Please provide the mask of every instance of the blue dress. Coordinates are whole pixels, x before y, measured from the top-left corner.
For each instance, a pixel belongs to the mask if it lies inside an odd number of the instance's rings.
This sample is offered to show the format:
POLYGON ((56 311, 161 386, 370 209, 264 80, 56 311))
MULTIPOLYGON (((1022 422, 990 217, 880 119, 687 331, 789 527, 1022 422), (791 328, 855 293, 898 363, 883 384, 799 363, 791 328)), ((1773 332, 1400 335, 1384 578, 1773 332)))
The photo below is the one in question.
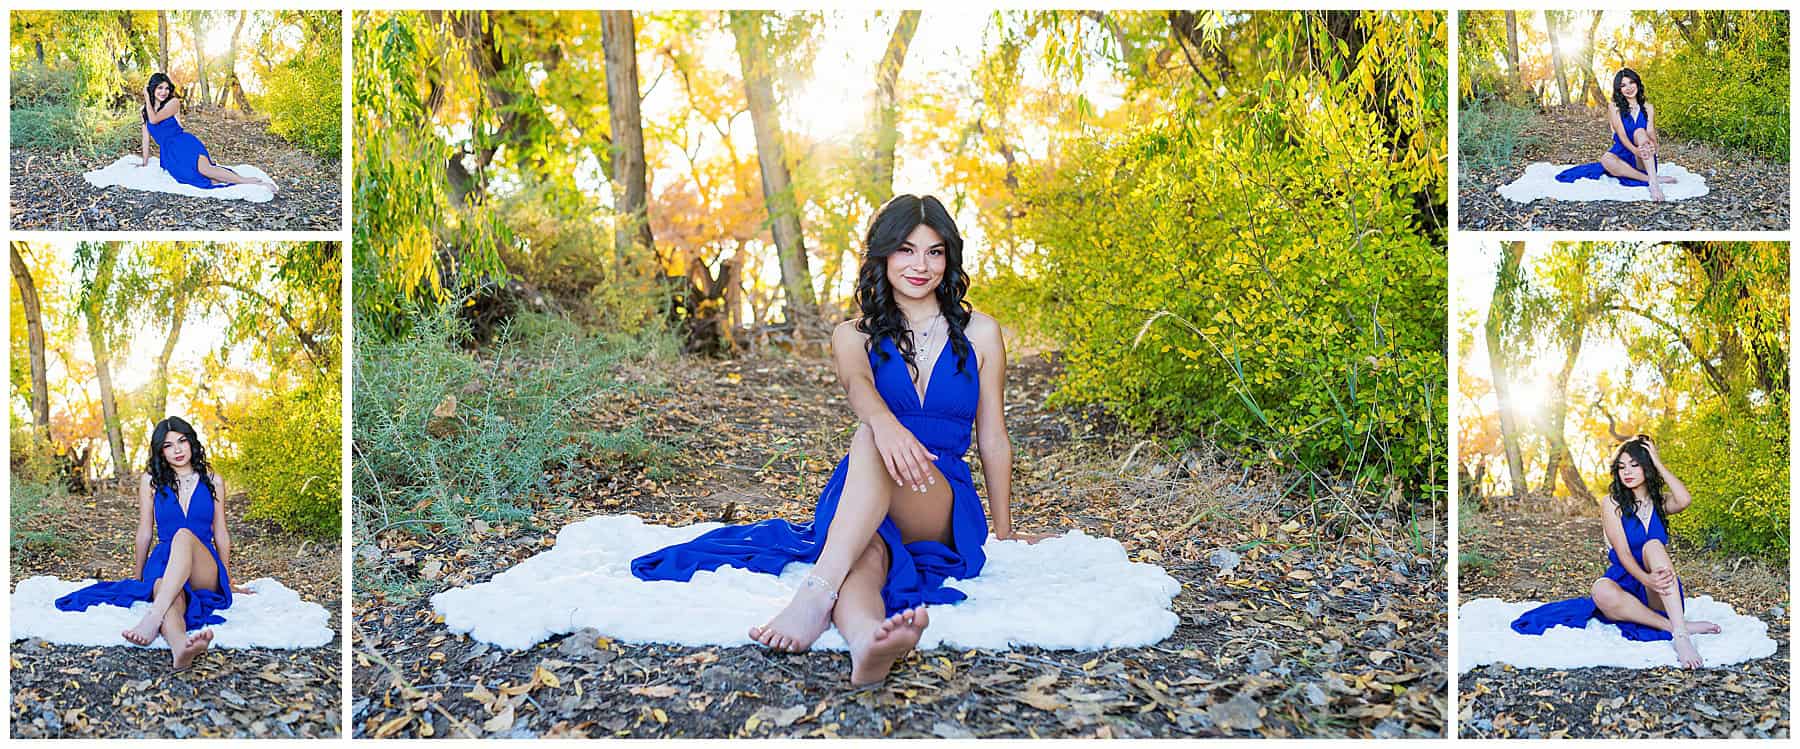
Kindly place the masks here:
POLYGON ((183 527, 193 533, 210 553, 218 567, 219 591, 195 589, 189 581, 182 588, 186 592, 185 627, 190 630, 227 621, 216 612, 230 607, 232 600, 231 588, 226 569, 215 546, 212 530, 215 508, 211 490, 206 481, 198 483, 190 498, 188 511, 183 514, 173 485, 156 490, 152 498, 157 540, 146 561, 141 579, 97 582, 58 598, 54 604, 62 611, 82 611, 96 604, 104 603, 128 608, 139 601, 153 601, 156 584, 167 568, 173 537, 183 527))
MULTIPOLYGON (((1556 176, 1559 182, 1570 183, 1583 179, 1596 179, 1611 176, 1599 161, 1567 168, 1556 176)), ((1618 157, 1626 163, 1641 171, 1643 167, 1635 155, 1621 140, 1615 131, 1612 145, 1608 152, 1618 157)), ((1637 130, 1647 128, 1647 108, 1640 106, 1636 115, 1621 113, 1621 121, 1628 137, 1637 130)), ((1624 177, 1616 177, 1622 185, 1634 187, 1647 187, 1646 181, 1624 177)))
MULTIPOLYGON (((1614 620, 1602 613, 1589 596, 1541 605, 1519 616, 1511 625, 1513 630, 1522 634, 1538 635, 1555 626, 1585 628, 1589 619, 1596 617, 1607 623, 1616 624, 1627 639, 1635 641, 1659 641, 1673 638, 1669 632, 1633 622, 1614 620)), ((1660 513, 1654 511, 1648 523, 1640 522, 1636 516, 1621 518, 1628 546, 1640 569, 1646 569, 1642 548, 1650 540, 1658 540, 1667 546, 1669 538, 1660 513)), ((1608 549, 1607 556, 1610 564, 1604 575, 1646 606, 1650 606, 1649 591, 1623 567, 1615 550, 1608 549)))
POLYGON ((200 172, 197 165, 199 157, 204 157, 216 166, 202 142, 196 137, 182 128, 176 116, 170 116, 158 122, 145 124, 149 133, 158 146, 161 166, 178 181, 192 186, 208 189, 229 186, 225 183, 217 183, 200 172))
MULTIPOLYGON (((890 567, 881 592, 887 616, 924 604, 949 604, 965 599, 965 593, 943 585, 947 578, 969 579, 979 574, 985 562, 983 545, 988 535, 987 519, 963 456, 968 451, 979 397, 978 367, 972 352, 962 363, 948 345, 933 367, 922 403, 907 365, 890 339, 884 337, 868 356, 876 388, 894 415, 936 458, 934 463, 953 491, 950 544, 922 540, 903 545, 900 532, 891 518, 884 518, 876 531, 890 552, 890 567)), ((844 488, 849 456, 838 463, 821 494, 811 523, 795 523, 776 518, 748 525, 721 527, 689 541, 641 556, 632 561, 632 573, 641 580, 689 581, 696 571, 711 570, 727 565, 778 576, 790 562, 816 563, 844 488)))

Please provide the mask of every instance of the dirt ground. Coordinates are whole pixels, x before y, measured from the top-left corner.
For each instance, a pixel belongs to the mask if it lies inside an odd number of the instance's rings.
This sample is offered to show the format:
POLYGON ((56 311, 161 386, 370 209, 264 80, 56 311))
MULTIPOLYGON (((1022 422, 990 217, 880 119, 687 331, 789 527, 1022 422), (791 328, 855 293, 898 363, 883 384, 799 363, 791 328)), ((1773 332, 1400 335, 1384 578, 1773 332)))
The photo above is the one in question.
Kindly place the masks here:
MULTIPOLYGON (((1787 567, 1749 558, 1703 553, 1676 536, 1670 550, 1676 567, 1691 595, 1710 595, 1766 622, 1779 648, 1771 658, 1692 672, 1672 667, 1642 670, 1612 668, 1520 669, 1503 664, 1486 665, 1459 676, 1459 736, 1466 738, 1564 737, 1598 738, 1729 737, 1786 738, 1790 731, 1790 602, 1787 567)), ((1495 510, 1461 518, 1463 561, 1459 568, 1459 600, 1485 598, 1549 601, 1585 595, 1589 584, 1605 570, 1598 516, 1535 511, 1528 508, 1495 510)))
POLYGON ((535 514, 529 525, 474 524, 466 533, 390 531, 356 549, 359 581, 378 570, 410 572, 414 585, 357 590, 354 609, 352 733, 356 737, 568 736, 677 737, 918 737, 1441 736, 1446 719, 1446 601, 1441 534, 1414 546, 1400 518, 1371 518, 1380 534, 1338 535, 1279 498, 1278 479, 1203 450, 1170 452, 1092 411, 1045 407, 1057 363, 1034 356, 1009 369, 1008 422, 1015 446, 1015 520, 1023 531, 1076 529, 1121 540, 1134 560, 1160 564, 1184 586, 1172 607, 1181 620, 1172 637, 1153 646, 1084 652, 1042 650, 936 650, 908 655, 883 685, 855 690, 847 685, 848 659, 841 653, 774 654, 754 646, 701 648, 623 643, 588 629, 521 651, 500 650, 446 630, 427 600, 438 589, 477 583, 548 547, 563 524, 599 514, 632 513, 661 524, 805 517, 850 436, 849 410, 825 359, 796 356, 715 361, 696 359, 624 376, 648 383, 605 404, 589 421, 614 430, 630 424, 676 448, 648 463, 608 472, 577 464, 550 477, 548 493, 519 499, 535 514))
POLYGON ((1665 159, 1704 177, 1709 191, 1704 197, 1672 202, 1573 202, 1542 199, 1521 205, 1498 195, 1498 188, 1517 179, 1531 163, 1579 164, 1595 161, 1610 143, 1604 111, 1555 107, 1533 119, 1520 134, 1527 141, 1510 162, 1493 169, 1460 168, 1457 227, 1463 230, 1502 231, 1533 230, 1639 230, 1786 231, 1790 226, 1789 165, 1663 134, 1661 151, 1665 159))
MULTIPOLYGON (((222 649, 203 654, 188 671, 171 675, 167 649, 55 645, 34 639, 11 642, 11 731, 13 738, 151 738, 240 737, 326 738, 340 736, 342 633, 326 646, 298 650, 222 649)), ((59 540, 13 548, 10 572, 15 583, 39 574, 67 579, 119 579, 131 575, 132 539, 137 519, 135 493, 109 487, 47 507, 23 526, 25 531, 54 531, 59 540)), ((232 528, 234 576, 245 581, 270 576, 333 613, 328 623, 336 631, 342 604, 341 544, 298 539, 268 524, 233 519, 232 528)))
POLYGON ((199 231, 203 230, 286 231, 334 231, 342 228, 341 161, 319 158, 268 132, 266 118, 239 119, 215 107, 182 114, 181 125, 201 139, 216 162, 226 166, 248 163, 268 172, 281 190, 266 204, 115 188, 101 189, 87 183, 81 174, 107 165, 126 153, 137 153, 138 143, 135 139, 115 153, 91 157, 36 148, 11 148, 11 225, 14 230, 83 231, 199 231))

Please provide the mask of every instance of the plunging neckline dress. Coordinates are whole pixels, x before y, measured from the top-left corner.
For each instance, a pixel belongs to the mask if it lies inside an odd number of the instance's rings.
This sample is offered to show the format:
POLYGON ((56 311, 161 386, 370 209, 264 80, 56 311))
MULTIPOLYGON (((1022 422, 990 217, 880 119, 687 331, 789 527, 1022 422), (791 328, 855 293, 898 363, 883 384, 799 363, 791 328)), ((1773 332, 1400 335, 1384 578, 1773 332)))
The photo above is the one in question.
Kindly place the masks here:
POLYGON ((155 490, 152 501, 157 541, 145 562, 141 578, 97 582, 58 598, 55 603, 58 609, 66 611, 82 611, 96 604, 109 604, 128 608, 139 601, 153 601, 156 584, 167 570, 174 534, 183 529, 190 531, 208 551, 217 565, 219 590, 195 589, 189 581, 182 587, 188 599, 184 615, 186 629, 191 630, 227 621, 220 613, 232 604, 231 586, 227 571, 214 541, 213 526, 216 506, 209 482, 199 481, 193 491, 186 512, 181 508, 176 487, 172 485, 155 490))
POLYGON ((158 122, 146 124, 146 128, 158 147, 161 167, 181 183, 205 189, 210 189, 229 186, 229 183, 218 183, 199 171, 198 158, 205 157, 209 163, 217 166, 202 142, 182 127, 177 116, 170 116, 158 122))
MULTIPOLYGON (((1607 172, 1599 161, 1585 164, 1571 167, 1558 174, 1556 178, 1559 182, 1572 183, 1582 179, 1597 179, 1613 175, 1622 185, 1634 187, 1648 187, 1648 182, 1626 177, 1618 177, 1607 172)), ((1611 146, 1608 151, 1641 172, 1643 168, 1636 155, 1621 140, 1618 133, 1614 132, 1611 146)), ((1640 106, 1635 114, 1621 114, 1621 122, 1628 137, 1637 130, 1647 128, 1647 108, 1640 106)))
MULTIPOLYGON (((884 337, 867 353, 876 388, 893 414, 936 458, 934 464, 953 491, 950 544, 927 540, 904 543, 892 518, 884 518, 876 531, 889 550, 890 564, 881 595, 888 616, 923 604, 949 604, 965 599, 965 593, 945 585, 947 578, 968 579, 977 576, 985 563, 984 544, 988 536, 987 518, 963 455, 969 450, 979 398, 978 366, 974 354, 959 355, 948 345, 930 366, 922 398, 916 387, 910 369, 891 339, 884 337)), ((849 458, 847 454, 837 465, 820 495, 812 522, 796 523, 780 519, 714 529, 688 542, 667 547, 632 560, 632 573, 641 580, 688 581, 696 571, 710 571, 726 565, 778 576, 789 563, 816 563, 844 488, 849 458)))
MULTIPOLYGON (((1538 635, 1555 626, 1585 628, 1590 619, 1595 618, 1618 626, 1627 639, 1637 641, 1671 640, 1672 633, 1638 623, 1613 619, 1602 613, 1591 597, 1581 597, 1546 604, 1527 611, 1512 622, 1511 629, 1522 634, 1538 635)), ((1660 512, 1653 511, 1647 522, 1634 515, 1621 519, 1628 547, 1640 569, 1647 569, 1642 549, 1649 540, 1656 540, 1668 545, 1669 537, 1660 512)), ((1650 591, 1622 565, 1616 551, 1608 548, 1609 567, 1603 575, 1646 606, 1650 606, 1650 591)))

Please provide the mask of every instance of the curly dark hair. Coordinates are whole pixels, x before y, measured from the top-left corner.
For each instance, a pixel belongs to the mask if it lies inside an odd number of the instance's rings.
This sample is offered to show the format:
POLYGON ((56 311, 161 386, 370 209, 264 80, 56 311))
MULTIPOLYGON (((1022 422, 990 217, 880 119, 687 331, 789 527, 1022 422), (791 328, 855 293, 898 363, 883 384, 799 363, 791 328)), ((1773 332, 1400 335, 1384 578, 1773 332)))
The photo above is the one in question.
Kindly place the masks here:
POLYGON ((190 464, 209 489, 209 493, 216 498, 216 487, 213 482, 208 457, 195 429, 183 418, 170 416, 161 421, 154 427, 149 446, 149 456, 147 469, 154 490, 158 491, 175 485, 176 472, 163 456, 162 446, 169 432, 173 431, 186 437, 190 444, 190 464))
POLYGON ((918 226, 927 225, 944 240, 945 271, 934 293, 950 331, 948 341, 957 358, 957 372, 963 372, 972 346, 963 332, 972 316, 972 308, 965 299, 970 280, 962 265, 963 241, 950 214, 936 197, 899 194, 887 201, 872 219, 865 239, 864 256, 858 275, 855 297, 862 314, 856 328, 866 334, 868 351, 879 351, 884 359, 889 355, 878 347, 881 338, 892 340, 904 360, 917 374, 914 345, 909 335, 907 319, 895 301, 894 292, 887 275, 887 259, 896 252, 918 226))
POLYGON ((1612 86, 1612 101, 1622 116, 1630 114, 1629 101, 1620 91, 1620 87, 1624 79, 1629 78, 1637 85, 1637 92, 1635 99, 1641 111, 1647 101, 1645 88, 1640 76, 1633 70, 1629 68, 1622 68, 1615 75, 1612 86))
MULTIPOLYGON (((166 73, 157 72, 150 77, 146 87, 146 92, 154 104, 153 109, 159 110, 166 105, 169 100, 181 98, 177 88, 172 80, 166 73), (167 83, 171 88, 170 96, 160 101, 155 101, 155 91, 162 83, 167 83)), ((152 107, 141 107, 141 118, 145 123, 149 123, 148 114, 152 107)))
POLYGON ((1620 458, 1629 455, 1644 472, 1644 483, 1647 495, 1652 503, 1656 515, 1664 514, 1663 480, 1652 459, 1644 439, 1640 437, 1634 437, 1621 445, 1610 467, 1611 478, 1610 495, 1626 516, 1635 515, 1638 510, 1636 493, 1622 483, 1619 477, 1620 458))

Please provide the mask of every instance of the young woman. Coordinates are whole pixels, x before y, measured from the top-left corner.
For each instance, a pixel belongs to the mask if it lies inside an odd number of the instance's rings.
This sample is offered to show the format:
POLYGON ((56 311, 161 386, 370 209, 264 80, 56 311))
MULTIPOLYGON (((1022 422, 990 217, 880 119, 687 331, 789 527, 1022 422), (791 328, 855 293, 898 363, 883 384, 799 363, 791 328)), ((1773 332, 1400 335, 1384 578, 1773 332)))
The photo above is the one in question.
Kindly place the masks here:
POLYGON ((1680 666, 1695 669, 1705 665, 1691 641, 1691 634, 1719 633, 1720 627, 1709 622, 1685 620, 1683 610, 1684 588, 1673 569, 1667 547, 1666 516, 1686 509, 1693 501, 1686 487, 1662 462, 1649 435, 1639 435, 1621 445, 1612 464, 1612 484, 1600 514, 1609 550, 1609 566, 1604 575, 1593 583, 1590 597, 1546 604, 1525 613, 1511 624, 1521 634, 1540 634, 1554 626, 1584 627, 1592 616, 1618 625, 1626 638, 1638 641, 1672 640, 1680 666), (1662 495, 1666 486, 1671 496, 1662 495))
POLYGON ((1611 174, 1626 186, 1648 186, 1653 200, 1662 201, 1664 197, 1660 184, 1676 182, 1673 177, 1657 175, 1658 139, 1654 118, 1654 108, 1646 99, 1643 85, 1637 73, 1628 67, 1615 73, 1609 119, 1613 140, 1611 148, 1602 154, 1599 161, 1570 168, 1557 175, 1558 181, 1569 182, 1611 174))
POLYGON ((160 632, 171 651, 175 670, 183 670, 210 645, 214 633, 202 627, 226 621, 217 612, 230 607, 233 593, 254 592, 231 584, 228 572, 231 546, 223 499, 226 493, 222 479, 211 472, 205 450, 191 424, 178 417, 170 417, 154 426, 147 471, 139 483, 139 519, 135 542, 133 579, 98 582, 57 599, 57 609, 80 612, 99 602, 126 607, 147 600, 152 606, 138 624, 120 633, 125 640, 140 645, 152 644, 160 632))
POLYGON ((1010 513, 1011 448, 1004 420, 1005 349, 999 325, 964 302, 969 280, 962 267, 962 240, 949 214, 937 198, 898 195, 886 203, 871 222, 855 295, 863 316, 837 326, 831 342, 836 371, 859 423, 847 451, 822 492, 811 524, 795 524, 780 519, 716 529, 691 541, 634 559, 633 573, 642 580, 689 580, 695 572, 728 565, 776 575, 792 561, 815 564, 799 592, 769 623, 749 630, 751 638, 774 650, 803 652, 834 623, 850 647, 854 686, 883 681, 896 661, 914 647, 929 624, 926 605, 959 602, 965 594, 943 585, 947 578, 969 579, 981 571, 989 528, 964 458, 973 428, 986 480, 995 538, 1035 542, 1040 536, 1015 533, 1010 513))
POLYGON ((151 140, 155 139, 161 158, 161 166, 177 180, 185 184, 207 189, 234 184, 261 184, 273 191, 277 189, 274 183, 263 179, 244 177, 214 163, 207 150, 198 138, 184 130, 177 118, 182 109, 181 98, 176 93, 172 81, 166 74, 159 72, 152 75, 146 87, 145 101, 141 116, 143 120, 141 166, 149 166, 151 140))

